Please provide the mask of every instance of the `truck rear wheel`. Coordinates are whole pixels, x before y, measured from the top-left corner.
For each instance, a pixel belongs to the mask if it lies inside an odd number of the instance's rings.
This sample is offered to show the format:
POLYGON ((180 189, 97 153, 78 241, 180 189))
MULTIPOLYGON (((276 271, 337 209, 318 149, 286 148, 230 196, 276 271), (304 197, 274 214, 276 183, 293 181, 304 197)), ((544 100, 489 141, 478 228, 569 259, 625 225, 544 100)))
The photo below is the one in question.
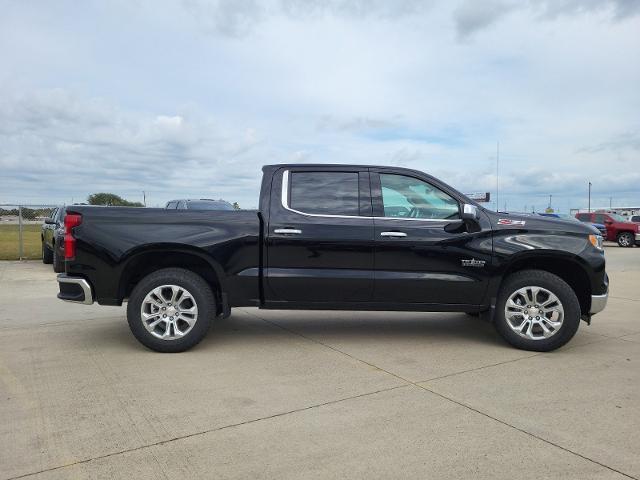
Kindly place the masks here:
POLYGON ((209 285, 198 275, 188 270, 176 268, 167 268, 155 272, 142 279, 136 286, 130 296, 127 308, 127 318, 131 331, 140 343, 153 350, 160 352, 181 352, 192 348, 206 336, 216 312, 215 298, 209 285))
POLYGON ((622 232, 618 235, 617 240, 617 242, 620 247, 633 247, 634 243, 634 236, 632 233, 628 232, 622 232))
POLYGON ((495 326, 500 335, 512 345, 521 349, 535 351, 551 351, 564 345, 574 336, 579 326, 581 313, 579 302, 575 293, 570 286, 559 277, 549 272, 538 270, 523 270, 510 275, 504 282, 497 299, 495 315, 495 326))

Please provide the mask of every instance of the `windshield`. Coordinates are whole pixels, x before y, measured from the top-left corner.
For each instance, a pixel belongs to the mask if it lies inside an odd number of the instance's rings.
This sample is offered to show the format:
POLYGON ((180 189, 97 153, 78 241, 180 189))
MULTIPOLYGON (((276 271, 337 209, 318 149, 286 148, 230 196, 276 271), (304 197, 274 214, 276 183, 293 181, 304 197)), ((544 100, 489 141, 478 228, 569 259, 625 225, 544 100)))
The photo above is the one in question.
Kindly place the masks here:
POLYGON ((616 214, 608 214, 612 219, 618 222, 627 222, 628 220, 628 219, 620 215, 616 214))
POLYGON ((191 201, 187 203, 187 209, 200 210, 234 210, 233 205, 223 201, 191 201))

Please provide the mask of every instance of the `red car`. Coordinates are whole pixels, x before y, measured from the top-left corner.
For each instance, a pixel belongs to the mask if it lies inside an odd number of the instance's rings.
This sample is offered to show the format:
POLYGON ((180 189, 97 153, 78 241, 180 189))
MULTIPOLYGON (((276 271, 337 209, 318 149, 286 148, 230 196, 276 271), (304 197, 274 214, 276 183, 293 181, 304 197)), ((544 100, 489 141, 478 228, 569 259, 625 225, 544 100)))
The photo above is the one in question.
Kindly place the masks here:
POLYGON ((620 215, 611 213, 577 213, 576 218, 582 222, 597 223, 604 224, 606 228, 607 232, 606 240, 617 242, 622 247, 631 247, 635 245, 640 245, 640 224, 631 222, 620 215))

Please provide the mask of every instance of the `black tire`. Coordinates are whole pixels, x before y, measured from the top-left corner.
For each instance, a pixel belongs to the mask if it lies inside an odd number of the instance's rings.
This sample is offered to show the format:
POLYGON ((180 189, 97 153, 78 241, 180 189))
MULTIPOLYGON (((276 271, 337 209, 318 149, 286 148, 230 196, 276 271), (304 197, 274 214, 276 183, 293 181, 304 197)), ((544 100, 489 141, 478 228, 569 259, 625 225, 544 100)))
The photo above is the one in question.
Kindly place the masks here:
POLYGON ((53 261, 53 252, 42 240, 42 262, 45 264, 51 264, 53 261))
POLYGON ((63 273, 65 270, 64 257, 61 257, 59 253, 59 249, 54 245, 53 254, 53 269, 55 273, 63 273))
POLYGON ((523 270, 508 276, 503 283, 497 299, 494 322, 496 329, 504 339, 514 347, 525 350, 544 352, 556 349, 566 344, 575 334, 579 326, 581 313, 579 301, 573 289, 559 277, 549 272, 540 270, 523 270), (525 338, 519 335, 510 328, 505 317, 505 306, 508 299, 517 290, 528 286, 536 286, 544 288, 555 295, 561 303, 564 310, 564 316, 562 324, 554 334, 548 338, 538 339, 525 338))
POLYGON ((626 247, 626 248, 635 246, 634 245, 635 241, 634 235, 630 232, 621 232, 617 237, 617 242, 620 247, 626 247))
POLYGON ((216 313, 216 303, 214 295, 208 283, 198 275, 188 270, 177 268, 166 268, 152 273, 142 279, 135 287, 129 298, 127 309, 127 317, 130 329, 139 342, 145 346, 155 351, 166 353, 182 352, 194 347, 207 335, 216 313), (169 340, 160 339, 147 330, 143 324, 141 310, 145 297, 155 288, 164 285, 175 285, 188 291, 192 296, 197 306, 197 318, 192 328, 181 338, 169 340))

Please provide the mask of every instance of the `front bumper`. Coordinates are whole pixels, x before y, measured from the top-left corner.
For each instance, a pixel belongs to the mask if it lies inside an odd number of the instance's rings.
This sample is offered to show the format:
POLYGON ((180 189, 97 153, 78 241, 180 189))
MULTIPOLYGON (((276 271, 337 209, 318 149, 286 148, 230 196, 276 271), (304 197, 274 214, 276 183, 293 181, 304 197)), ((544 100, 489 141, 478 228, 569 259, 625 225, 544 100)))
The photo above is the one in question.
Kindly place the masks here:
POLYGON ((635 241, 636 245, 640 245, 640 233, 636 233, 635 236, 635 241))
POLYGON ((57 297, 62 300, 75 303, 79 303, 89 305, 94 303, 93 294, 89 282, 83 278, 79 277, 70 277, 63 273, 62 273, 57 276, 57 280, 59 285, 59 292, 57 297))
POLYGON ((608 292, 602 295, 591 295, 591 304, 590 315, 596 314, 602 311, 606 306, 608 299, 608 292))

